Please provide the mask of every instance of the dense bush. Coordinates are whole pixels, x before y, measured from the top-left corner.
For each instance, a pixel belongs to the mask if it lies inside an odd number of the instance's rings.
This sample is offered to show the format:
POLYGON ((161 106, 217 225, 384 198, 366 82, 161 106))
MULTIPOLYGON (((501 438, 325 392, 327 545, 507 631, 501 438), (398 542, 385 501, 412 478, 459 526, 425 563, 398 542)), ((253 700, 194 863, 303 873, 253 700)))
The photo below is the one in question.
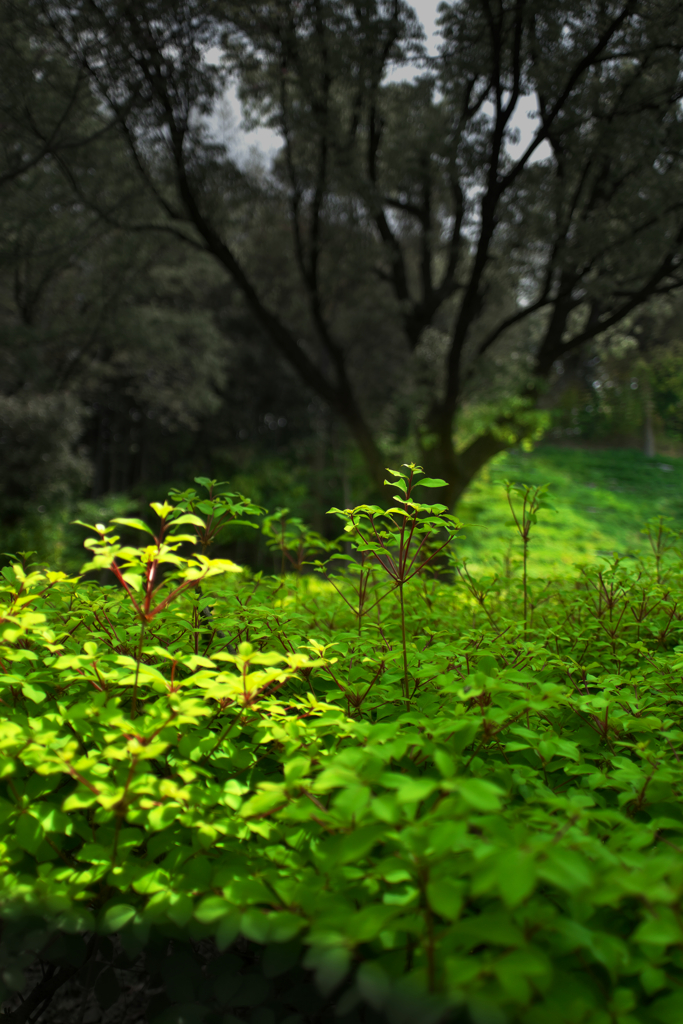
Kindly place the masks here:
POLYGON ((84 993, 73 1021, 96 999, 108 1022, 121 1010, 121 987, 137 992, 136 1019, 168 1024, 249 1020, 256 1024, 330 1020, 549 1024, 677 1024, 683 1017, 683 850, 680 610, 683 578, 672 532, 664 521, 650 523, 651 560, 607 559, 568 579, 528 579, 535 518, 545 499, 542 488, 507 488, 521 563, 470 567, 457 558, 458 523, 440 506, 415 501, 415 468, 407 467, 390 514, 371 506, 336 511, 346 530, 336 548, 284 516, 268 518, 265 534, 291 572, 268 578, 206 555, 223 528, 236 521, 258 524, 260 509, 238 495, 186 492, 153 507, 158 525, 123 519, 95 527, 84 576, 73 578, 19 561, 3 571, 0 850, 3 980, 9 1022, 50 1021, 50 1000, 77 984, 84 993), (134 530, 148 535, 142 548, 124 541, 134 530))

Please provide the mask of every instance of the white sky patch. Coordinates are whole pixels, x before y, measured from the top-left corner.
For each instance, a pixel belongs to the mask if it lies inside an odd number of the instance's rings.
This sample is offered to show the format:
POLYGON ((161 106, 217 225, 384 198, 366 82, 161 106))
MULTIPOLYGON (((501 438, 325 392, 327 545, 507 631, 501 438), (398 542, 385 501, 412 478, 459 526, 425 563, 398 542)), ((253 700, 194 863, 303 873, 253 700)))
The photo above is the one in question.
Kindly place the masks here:
MULTIPOLYGON (((518 142, 508 142, 507 150, 512 159, 517 159, 524 153, 539 126, 537 98, 533 95, 521 96, 511 119, 511 129, 519 133, 518 142)), ((440 39, 436 24, 442 0, 414 0, 412 5, 425 30, 427 51, 430 56, 437 56, 440 39)), ((387 77, 386 81, 411 81, 420 72, 414 67, 395 68, 387 77)), ((530 163, 540 162, 551 156, 552 150, 547 142, 542 142, 531 158, 530 163)))
MULTIPOLYGON (((513 159, 518 159, 524 152, 532 140, 539 126, 539 114, 538 101, 536 95, 528 95, 520 97, 511 120, 511 128, 519 132, 518 142, 508 142, 507 151, 513 159)), ((552 156, 552 149, 549 143, 544 140, 539 145, 529 160, 530 164, 540 162, 552 156)))
MULTIPOLYGON (((282 140, 277 132, 264 126, 247 131, 244 126, 243 114, 237 93, 237 87, 233 85, 228 88, 211 120, 213 130, 220 141, 227 142, 234 158, 238 164, 243 165, 255 161, 269 165, 282 146, 282 140)), ((535 96, 522 96, 519 101, 511 121, 511 128, 519 133, 518 142, 508 143, 508 152, 513 159, 520 157, 528 145, 538 127, 538 106, 535 96)), ((424 27, 428 54, 433 56, 437 53, 439 41, 436 23, 441 0, 414 0, 412 5, 424 27)), ((410 67, 397 68, 387 77, 387 81, 410 81, 419 73, 419 69, 410 67)), ((543 142, 531 158, 531 164, 546 159, 552 154, 548 142, 543 142)), ((206 53, 206 60, 210 63, 220 63, 221 50, 216 47, 206 53)))
POLYGON ((438 49, 439 38, 436 29, 436 21, 441 0, 417 0, 411 4, 421 21, 427 37, 426 43, 428 52, 430 56, 435 56, 438 49))
MULTIPOLYGON (((231 84, 227 89, 217 104, 209 120, 210 128, 216 139, 227 145, 234 160, 241 166, 255 162, 269 165, 282 145, 282 141, 278 133, 266 127, 261 127, 247 131, 244 125, 243 113, 236 84, 231 84)), ((213 47, 205 53, 205 61, 211 65, 219 65, 223 52, 220 47, 213 47)))
POLYGON ((212 120, 217 122, 219 118, 223 133, 218 133, 221 141, 227 142, 232 157, 240 167, 255 162, 269 166, 284 143, 278 132, 265 126, 247 130, 244 125, 242 108, 238 95, 237 85, 229 86, 221 100, 212 120))

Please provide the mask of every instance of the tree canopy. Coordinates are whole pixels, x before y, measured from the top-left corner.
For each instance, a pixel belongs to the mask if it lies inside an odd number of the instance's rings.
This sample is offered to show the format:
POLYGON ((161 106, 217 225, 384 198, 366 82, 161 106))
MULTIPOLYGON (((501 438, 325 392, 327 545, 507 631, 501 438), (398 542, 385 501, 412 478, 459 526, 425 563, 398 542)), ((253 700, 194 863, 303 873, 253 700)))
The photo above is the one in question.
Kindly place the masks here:
POLYGON ((666 2, 572 2, 559 5, 548 0, 461 0, 440 6, 438 55, 428 57, 414 10, 398 0, 243 3, 212 0, 78 0, 65 7, 33 0, 21 9, 72 88, 90 83, 88 115, 81 115, 79 145, 64 144, 62 124, 69 119, 52 92, 53 126, 11 150, 5 174, 20 175, 49 152, 79 207, 102 229, 176 241, 209 258, 224 272, 259 334, 347 428, 378 486, 384 477, 383 439, 390 428, 433 474, 447 479, 451 505, 487 459, 536 428, 535 409, 557 366, 579 347, 616 329, 655 297, 679 288, 683 217, 681 172, 683 4, 666 2), (250 122, 274 129, 282 142, 271 167, 243 161, 220 132, 218 111, 228 86, 236 83, 250 122), (94 176, 83 153, 105 143, 112 150, 111 171, 94 176), (486 411, 462 440, 463 411, 474 398, 486 399, 486 411), (404 82, 389 73, 409 63, 418 72, 404 82), (520 141, 520 112, 537 111, 520 141))

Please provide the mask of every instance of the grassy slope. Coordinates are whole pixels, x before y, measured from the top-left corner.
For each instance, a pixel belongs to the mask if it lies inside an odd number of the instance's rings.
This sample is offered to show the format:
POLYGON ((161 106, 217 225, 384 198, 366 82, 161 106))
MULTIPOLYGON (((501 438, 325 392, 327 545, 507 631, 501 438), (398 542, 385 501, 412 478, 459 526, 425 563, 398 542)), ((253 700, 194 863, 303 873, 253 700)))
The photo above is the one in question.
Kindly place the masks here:
POLYGON ((598 555, 644 550, 648 543, 640 531, 647 519, 660 514, 672 517, 672 526, 683 530, 683 458, 667 457, 648 459, 638 451, 622 449, 591 450, 544 445, 529 453, 515 451, 501 454, 481 472, 458 507, 457 514, 469 527, 459 549, 474 563, 490 563, 492 553, 510 550, 514 557, 519 553, 518 539, 508 524, 510 516, 502 481, 508 480, 533 484, 550 484, 549 497, 558 514, 543 512, 532 531, 530 550, 530 570, 532 575, 548 570, 566 572, 598 555))

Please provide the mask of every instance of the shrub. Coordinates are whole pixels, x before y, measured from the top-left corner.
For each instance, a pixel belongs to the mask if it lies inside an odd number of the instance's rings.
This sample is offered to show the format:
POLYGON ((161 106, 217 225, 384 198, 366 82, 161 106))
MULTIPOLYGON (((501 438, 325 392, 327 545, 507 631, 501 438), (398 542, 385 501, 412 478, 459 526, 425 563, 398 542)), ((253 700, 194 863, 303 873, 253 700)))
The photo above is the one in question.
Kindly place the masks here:
MULTIPOLYGON (((117 1002, 125 968, 144 978, 152 1000, 139 1011, 156 1024, 245 1020, 266 1024, 312 1020, 561 1024, 676 1024, 683 1016, 681 647, 681 566, 669 524, 649 524, 654 556, 647 562, 616 558, 583 568, 579 580, 537 580, 510 570, 479 576, 457 559, 458 524, 442 506, 417 502, 418 467, 405 468, 393 509, 338 510, 347 547, 295 574, 269 578, 190 550, 197 538, 208 551, 211 525, 260 514, 256 506, 213 485, 206 499, 189 490, 153 507, 157 526, 126 518, 92 528, 91 560, 77 579, 18 561, 3 571, 0 798, 3 985, 10 1021, 35 1021, 61 986, 77 984, 104 1009, 117 1002), (145 535, 142 547, 122 540, 133 530, 145 535), (111 585, 88 578, 110 568, 111 585)), ((510 487, 525 558, 533 559, 533 521, 528 528, 510 487)))

